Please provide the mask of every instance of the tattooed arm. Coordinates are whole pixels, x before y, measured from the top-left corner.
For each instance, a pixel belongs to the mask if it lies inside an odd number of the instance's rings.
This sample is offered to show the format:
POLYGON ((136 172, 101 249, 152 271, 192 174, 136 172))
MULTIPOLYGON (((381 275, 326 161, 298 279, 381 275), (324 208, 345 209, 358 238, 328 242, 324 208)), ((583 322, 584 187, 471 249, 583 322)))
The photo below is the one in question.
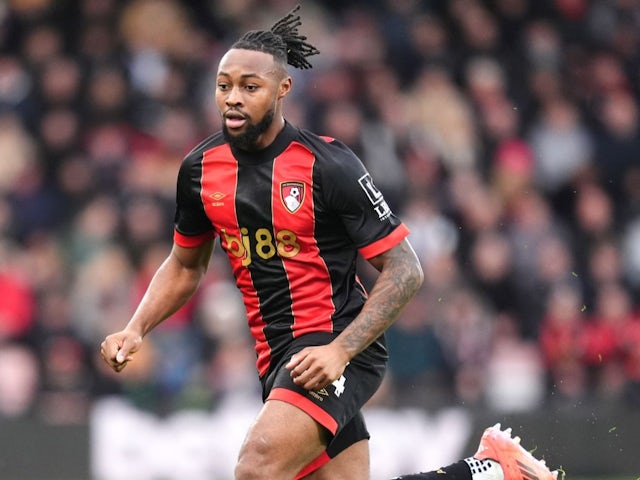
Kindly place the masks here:
POLYGON ((423 273, 418 259, 406 238, 402 243, 388 251, 371 259, 370 263, 381 272, 361 312, 336 340, 351 359, 366 348, 389 328, 416 293, 422 284, 423 280, 423 273))
POLYGON ((423 273, 418 259, 409 243, 406 239, 400 244, 386 252, 369 260, 372 265, 381 272, 375 283, 361 312, 345 330, 329 345, 304 349, 293 357, 287 365, 295 382, 307 389, 316 390, 324 387, 340 377, 346 365, 352 358, 365 349, 389 328, 419 289, 423 281, 423 273))

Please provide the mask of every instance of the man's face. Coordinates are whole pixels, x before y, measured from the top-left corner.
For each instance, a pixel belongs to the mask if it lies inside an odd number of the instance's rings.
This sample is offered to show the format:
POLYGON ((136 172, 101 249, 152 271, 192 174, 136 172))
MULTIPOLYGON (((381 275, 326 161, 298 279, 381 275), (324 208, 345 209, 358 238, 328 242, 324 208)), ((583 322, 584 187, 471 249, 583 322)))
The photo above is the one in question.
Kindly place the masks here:
POLYGON ((273 120, 276 114, 280 114, 280 101, 290 88, 291 83, 282 68, 278 66, 272 55, 263 52, 241 49, 231 49, 222 58, 218 67, 215 99, 222 118, 222 129, 226 140, 233 146, 242 150, 256 150, 266 147, 277 133, 271 131, 274 127, 273 120))

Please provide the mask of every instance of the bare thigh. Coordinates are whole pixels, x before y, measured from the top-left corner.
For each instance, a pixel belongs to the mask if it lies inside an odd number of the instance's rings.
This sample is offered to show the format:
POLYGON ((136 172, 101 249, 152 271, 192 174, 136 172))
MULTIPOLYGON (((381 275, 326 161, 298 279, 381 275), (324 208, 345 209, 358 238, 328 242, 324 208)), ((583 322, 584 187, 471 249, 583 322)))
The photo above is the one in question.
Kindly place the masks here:
POLYGON ((262 480, 266 478, 272 480, 291 480, 308 464, 317 457, 326 449, 327 431, 306 413, 295 406, 278 400, 269 400, 264 405, 248 432, 241 448, 235 472, 235 480, 262 480))
POLYGON ((304 480, 369 480, 370 476, 369 440, 361 440, 344 450, 319 469, 304 478, 304 480))

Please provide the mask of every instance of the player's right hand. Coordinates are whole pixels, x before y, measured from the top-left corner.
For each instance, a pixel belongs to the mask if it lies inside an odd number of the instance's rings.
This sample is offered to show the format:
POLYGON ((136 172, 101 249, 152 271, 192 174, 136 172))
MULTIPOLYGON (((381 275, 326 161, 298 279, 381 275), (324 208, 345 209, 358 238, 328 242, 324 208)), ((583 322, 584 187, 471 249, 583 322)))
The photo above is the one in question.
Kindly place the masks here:
POLYGON ((114 371, 119 372, 133 359, 133 354, 138 351, 142 343, 142 336, 131 331, 124 330, 113 334, 108 335, 102 343, 100 352, 103 359, 114 371))

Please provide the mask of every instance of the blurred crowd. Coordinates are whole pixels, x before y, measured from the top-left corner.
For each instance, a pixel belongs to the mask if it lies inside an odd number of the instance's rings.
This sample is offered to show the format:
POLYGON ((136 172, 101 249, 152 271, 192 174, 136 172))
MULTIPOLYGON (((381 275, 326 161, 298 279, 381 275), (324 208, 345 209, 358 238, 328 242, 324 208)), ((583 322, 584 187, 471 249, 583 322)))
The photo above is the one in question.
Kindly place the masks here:
MULTIPOLYGON (((422 291, 388 333, 391 364, 384 386, 372 402, 390 407, 459 405, 512 411, 604 400, 640 407, 640 3, 630 0, 302 0, 303 32, 321 52, 310 71, 291 71, 295 87, 284 106, 290 122, 343 140, 361 157, 395 212, 406 222, 427 277, 422 291)), ((171 248, 176 174, 184 153, 221 126, 213 101, 215 69, 221 55, 245 30, 268 27, 296 4, 286 0, 9 0, 0 3, 0 418, 32 417, 53 423, 84 423, 94 401, 109 395, 123 396, 140 408, 163 414, 183 408, 212 408, 227 395, 258 395, 253 349, 240 299, 219 246, 204 284, 188 305, 155 330, 124 374, 109 373, 98 357, 99 345, 105 335, 121 328, 128 320, 153 273, 171 248)), ((376 277, 369 266, 362 264, 362 280, 370 285, 376 277)))

